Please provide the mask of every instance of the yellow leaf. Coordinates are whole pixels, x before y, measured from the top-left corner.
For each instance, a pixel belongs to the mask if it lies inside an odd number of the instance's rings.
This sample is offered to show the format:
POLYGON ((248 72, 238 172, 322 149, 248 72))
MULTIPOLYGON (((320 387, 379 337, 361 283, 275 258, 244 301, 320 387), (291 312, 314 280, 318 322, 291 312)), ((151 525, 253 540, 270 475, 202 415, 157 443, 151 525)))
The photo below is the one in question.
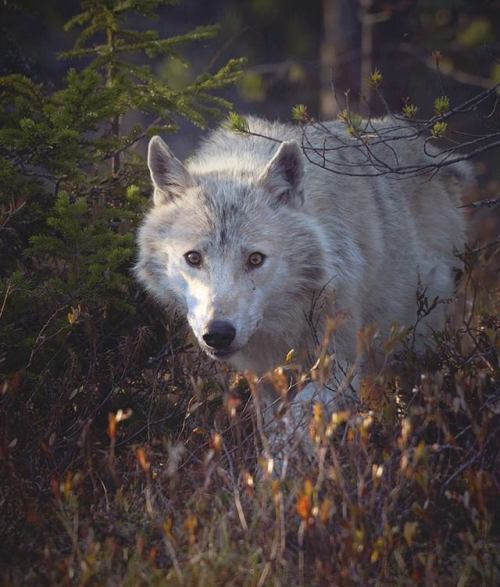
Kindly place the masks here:
POLYGON ((163 531, 170 536, 172 534, 173 524, 173 520, 172 516, 168 516, 164 521, 163 526, 163 531))
POLYGON ((306 479, 304 483, 304 494, 309 497, 312 495, 313 491, 313 486, 312 482, 308 479, 306 479))
POLYGON ((377 68, 370 73, 369 81, 370 85, 375 88, 379 87, 383 80, 383 78, 382 74, 378 68, 377 68))
POLYGON ((416 522, 406 522, 404 526, 403 533, 405 539, 408 545, 411 546, 413 542, 413 538, 418 528, 418 523, 416 522))
POLYGON ((191 547, 196 541, 196 532, 198 525, 198 521, 195 515, 189 514, 185 520, 184 526, 188 534, 188 540, 191 547))
POLYGON ((67 315, 68 322, 72 325, 76 323, 80 315, 81 311, 81 308, 79 304, 76 308, 71 306, 71 310, 67 315))
POLYGON ((426 455, 426 448, 425 441, 421 440, 415 449, 414 458, 414 462, 417 463, 424 459, 426 455))
POLYGON ((316 402, 313 407, 313 418, 316 423, 320 423, 322 420, 322 407, 320 403, 316 402))

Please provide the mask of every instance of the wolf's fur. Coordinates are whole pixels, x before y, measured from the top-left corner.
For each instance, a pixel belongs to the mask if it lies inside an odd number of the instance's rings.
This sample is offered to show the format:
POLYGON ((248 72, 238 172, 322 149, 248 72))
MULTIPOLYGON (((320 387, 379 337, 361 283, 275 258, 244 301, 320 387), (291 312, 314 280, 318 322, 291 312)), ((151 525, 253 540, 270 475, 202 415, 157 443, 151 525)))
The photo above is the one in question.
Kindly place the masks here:
MULTIPOLYGON (((405 326, 415 321, 417 286, 425 286, 429 297, 449 298, 453 291, 453 269, 458 263, 453 251, 462 248, 465 237, 464 219, 459 207, 461 192, 471 173, 466 164, 457 164, 452 170, 421 178, 353 177, 338 175, 307 161, 299 147, 303 129, 249 117, 249 131, 279 140, 237 134, 222 127, 211 134, 184 167, 157 136, 151 140, 148 160, 154 186, 154 203, 139 231, 139 257, 135 272, 140 282, 162 303, 176 304, 186 316, 200 345, 213 356, 202 337, 211 319, 226 320, 235 326, 236 334, 227 359, 236 368, 261 373, 281 363, 292 347, 304 358, 312 356, 327 317, 343 316, 335 336, 335 352, 340 359, 353 362, 356 354, 356 334, 365 324, 376 323, 384 336, 393 320, 405 326), (183 256, 194 249, 204 255, 201 267, 190 267, 183 256), (267 255, 261 267, 249 268, 247 260, 252 251, 267 255)), ((421 141, 395 141, 399 164, 422 165, 429 162, 421 141)), ((328 137, 319 130, 308 129, 308 140, 319 148, 337 141, 353 141, 342 122, 330 122, 328 137)), ((366 162, 361 152, 352 148, 349 159, 351 173, 366 162)), ((394 160, 394 152, 382 145, 374 148, 377 158, 394 160)), ((427 327, 441 327, 442 313, 434 311, 427 320, 427 327)), ((375 124, 384 129, 388 123, 380 120, 375 124)), ((321 163, 321 156, 312 154, 317 163, 321 163)))

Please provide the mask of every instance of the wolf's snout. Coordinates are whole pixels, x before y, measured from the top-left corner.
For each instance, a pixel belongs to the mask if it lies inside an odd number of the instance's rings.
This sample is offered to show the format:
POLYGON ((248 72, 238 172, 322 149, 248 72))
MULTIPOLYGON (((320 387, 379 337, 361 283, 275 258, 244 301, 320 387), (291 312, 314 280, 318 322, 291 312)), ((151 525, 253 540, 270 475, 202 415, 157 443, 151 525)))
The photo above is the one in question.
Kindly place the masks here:
POLYGON ((236 334, 236 330, 231 323, 224 321, 216 320, 208 323, 207 328, 207 332, 203 335, 203 339, 208 346, 216 350, 227 350, 234 339, 236 334))

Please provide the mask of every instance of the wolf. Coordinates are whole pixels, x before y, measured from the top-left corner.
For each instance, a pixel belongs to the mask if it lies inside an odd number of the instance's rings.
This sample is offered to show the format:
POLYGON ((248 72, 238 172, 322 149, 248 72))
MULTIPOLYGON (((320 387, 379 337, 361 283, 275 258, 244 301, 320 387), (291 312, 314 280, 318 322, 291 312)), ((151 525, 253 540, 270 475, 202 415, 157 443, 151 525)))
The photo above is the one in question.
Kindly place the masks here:
MULTIPOLYGON (((366 173, 366 156, 362 149, 350 148, 346 174, 333 173, 324 164, 325 146, 355 144, 342 121, 325 122, 307 129, 248 116, 246 133, 237 133, 223 126, 212 132, 185 164, 178 160, 159 136, 150 139, 148 161, 153 187, 153 203, 138 232, 138 260, 134 271, 141 284, 163 305, 175 306, 186 318, 201 348, 212 358, 229 363, 234 369, 262 374, 282 363, 291 348, 304 364, 311 364, 329 321, 337 320, 332 349, 341 364, 354 364, 357 357, 357 333, 368 324, 376 324, 383 340, 393 322, 411 326, 416 320, 416 289, 423 286, 429 298, 449 299, 454 293, 454 269, 460 264, 455 254, 465 242, 465 220, 460 208, 461 194, 473 177, 467 163, 458 163, 431 177, 393 177, 366 173), (306 151, 304 144, 314 147, 306 151)), ((425 167, 432 158, 421 139, 394 141, 390 147, 381 142, 371 151, 376 160, 397 156, 398 164, 425 167)), ((429 331, 442 327, 445 313, 438 308, 421 323, 424 340, 429 331)), ((393 120, 372 121, 375 133, 389 133, 393 120)), ((332 156, 347 159, 341 148, 332 156)))

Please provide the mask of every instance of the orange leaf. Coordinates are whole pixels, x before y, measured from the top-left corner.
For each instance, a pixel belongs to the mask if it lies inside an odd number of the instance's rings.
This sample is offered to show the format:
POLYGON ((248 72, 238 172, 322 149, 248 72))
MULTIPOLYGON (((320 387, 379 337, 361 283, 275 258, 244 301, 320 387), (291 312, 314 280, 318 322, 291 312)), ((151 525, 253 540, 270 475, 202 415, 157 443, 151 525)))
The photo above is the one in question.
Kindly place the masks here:
POLYGON ((220 434, 216 432, 213 432, 211 436, 210 443, 211 448, 215 451, 213 452, 219 453, 221 449, 222 443, 222 438, 220 434))
POLYGON ((136 451, 136 457, 140 465, 144 472, 148 471, 150 467, 150 463, 147 461, 146 454, 143 448, 137 448, 136 451))
POLYGON ((303 494, 298 497, 296 506, 296 510, 299 516, 304 520, 308 520, 310 516, 311 512, 311 500, 307 495, 303 494))
POLYGON ((109 412, 108 417, 108 429, 107 431, 108 435, 111 439, 115 439, 116 437, 116 418, 115 414, 109 412))

